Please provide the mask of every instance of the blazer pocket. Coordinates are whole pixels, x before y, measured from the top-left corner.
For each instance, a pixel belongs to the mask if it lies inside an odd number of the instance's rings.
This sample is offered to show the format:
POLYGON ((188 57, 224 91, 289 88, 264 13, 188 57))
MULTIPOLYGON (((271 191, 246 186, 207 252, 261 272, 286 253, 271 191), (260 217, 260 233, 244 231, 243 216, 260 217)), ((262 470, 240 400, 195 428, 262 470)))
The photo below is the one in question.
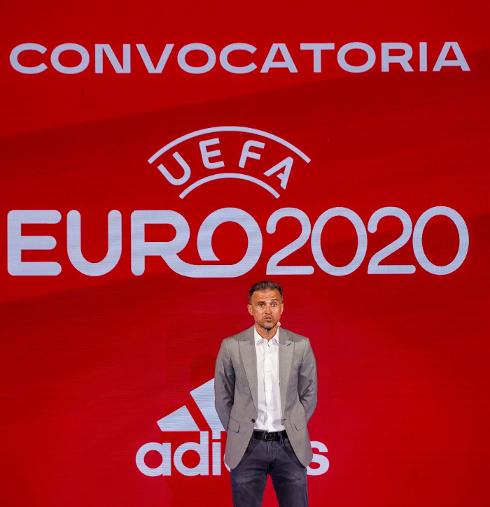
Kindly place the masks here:
POLYGON ((234 419, 230 417, 229 420, 228 425, 228 429, 238 433, 239 432, 240 424, 239 422, 234 419))

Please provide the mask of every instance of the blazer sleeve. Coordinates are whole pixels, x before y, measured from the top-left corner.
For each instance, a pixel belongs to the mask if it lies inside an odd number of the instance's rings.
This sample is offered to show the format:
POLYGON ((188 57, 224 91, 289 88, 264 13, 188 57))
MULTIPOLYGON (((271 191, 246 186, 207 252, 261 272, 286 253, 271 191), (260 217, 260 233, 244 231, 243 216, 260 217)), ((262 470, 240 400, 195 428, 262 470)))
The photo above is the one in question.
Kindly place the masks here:
POLYGON ((311 417, 317 404, 317 377, 316 360, 309 340, 307 338, 306 341, 301 365, 299 370, 298 387, 299 399, 304 408, 307 422, 311 417))
POLYGON ((215 397, 215 407, 221 422, 225 430, 227 429, 231 410, 234 402, 235 374, 231 359, 227 345, 226 340, 223 340, 217 356, 215 367, 214 387, 215 397))

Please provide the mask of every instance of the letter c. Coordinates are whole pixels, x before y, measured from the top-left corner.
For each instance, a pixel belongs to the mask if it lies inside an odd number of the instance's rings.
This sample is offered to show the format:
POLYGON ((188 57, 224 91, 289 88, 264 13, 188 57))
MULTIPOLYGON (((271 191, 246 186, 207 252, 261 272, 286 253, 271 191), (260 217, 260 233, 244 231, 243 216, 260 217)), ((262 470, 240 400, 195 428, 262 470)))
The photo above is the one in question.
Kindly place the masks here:
POLYGON ((246 51, 253 54, 258 49, 254 46, 246 43, 235 43, 227 45, 223 48, 220 54, 220 63, 223 69, 231 73, 238 74, 243 74, 253 72, 257 67, 256 63, 251 63, 247 65, 243 66, 236 66, 229 63, 228 58, 231 53, 237 51, 246 51))
POLYGON ((10 54, 10 63, 13 68, 17 71, 24 74, 37 74, 43 72, 47 69, 47 65, 44 62, 34 66, 26 66, 21 64, 18 59, 20 54, 25 51, 35 51, 39 53, 43 54, 47 51, 46 47, 36 43, 24 43, 20 44, 13 48, 10 54))

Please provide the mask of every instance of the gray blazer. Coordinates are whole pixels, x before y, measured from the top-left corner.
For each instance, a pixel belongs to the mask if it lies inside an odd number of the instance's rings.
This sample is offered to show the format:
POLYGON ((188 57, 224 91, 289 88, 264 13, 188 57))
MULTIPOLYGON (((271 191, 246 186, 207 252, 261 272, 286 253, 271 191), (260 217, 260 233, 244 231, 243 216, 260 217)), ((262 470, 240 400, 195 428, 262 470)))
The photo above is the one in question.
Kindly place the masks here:
MULTIPOLYGON (((215 407, 223 426, 227 431, 227 439, 225 451, 225 463, 232 469, 238 465, 246 449, 252 434, 257 416, 258 396, 256 359, 253 326, 242 332, 223 340, 216 360, 214 385, 215 393, 215 407)), ((296 334, 281 327, 279 333, 279 378, 282 414, 282 421, 296 456, 304 466, 308 466, 312 458, 312 451, 307 427, 307 423, 314 411, 317 401, 317 384, 316 361, 308 338, 296 334)))

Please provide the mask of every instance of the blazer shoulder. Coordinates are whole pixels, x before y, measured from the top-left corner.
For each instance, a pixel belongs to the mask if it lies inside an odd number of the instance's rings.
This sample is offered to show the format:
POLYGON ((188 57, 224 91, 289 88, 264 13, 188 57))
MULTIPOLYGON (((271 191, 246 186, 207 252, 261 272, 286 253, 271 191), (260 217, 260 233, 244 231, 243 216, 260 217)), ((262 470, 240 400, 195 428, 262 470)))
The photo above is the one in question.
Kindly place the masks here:
POLYGON ((284 329, 288 334, 291 340, 295 342, 309 342, 309 338, 307 337, 294 332, 288 329, 284 329))
POLYGON ((250 332, 250 328, 248 328, 244 330, 235 334, 229 336, 223 339, 222 342, 226 342, 226 345, 230 345, 234 344, 234 343, 247 338, 247 334, 250 332))
POLYGON ((236 341, 235 336, 231 336, 223 339, 222 340, 222 346, 228 351, 231 349, 236 341))

